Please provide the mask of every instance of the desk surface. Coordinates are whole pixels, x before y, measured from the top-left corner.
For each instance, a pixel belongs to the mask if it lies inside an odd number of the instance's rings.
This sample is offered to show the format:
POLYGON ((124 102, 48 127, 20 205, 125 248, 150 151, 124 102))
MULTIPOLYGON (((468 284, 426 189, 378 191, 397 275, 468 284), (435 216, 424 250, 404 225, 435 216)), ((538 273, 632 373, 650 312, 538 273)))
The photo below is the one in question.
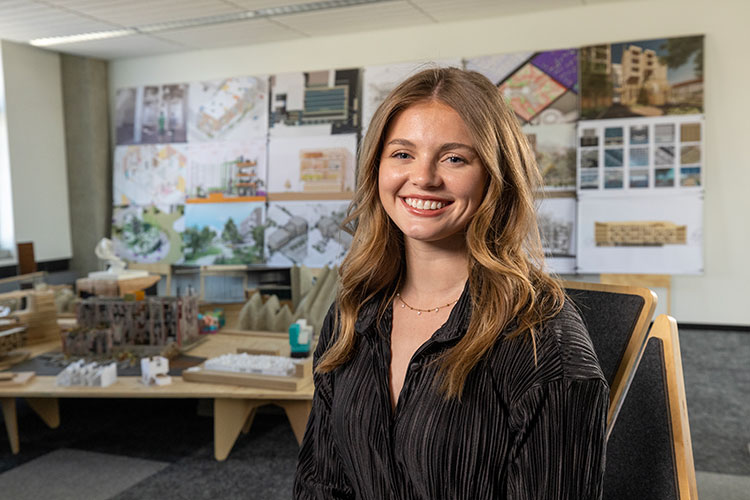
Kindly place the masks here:
MULTIPOLYGON (((271 390, 229 385, 186 382, 180 377, 172 377, 172 384, 159 387, 140 384, 140 377, 118 377, 118 381, 108 387, 59 387, 55 385, 55 376, 38 376, 26 385, 11 387, 0 387, 0 397, 61 398, 223 398, 231 399, 311 400, 314 389, 312 383, 297 391, 271 390)), ((195 356, 212 357, 227 353, 236 353, 238 348, 278 348, 282 354, 288 354, 289 348, 287 341, 272 339, 260 339, 249 336, 225 335, 220 333, 211 336, 203 343, 190 350, 188 354, 195 356)), ((27 348, 35 356, 59 347, 59 342, 48 342, 27 348)))

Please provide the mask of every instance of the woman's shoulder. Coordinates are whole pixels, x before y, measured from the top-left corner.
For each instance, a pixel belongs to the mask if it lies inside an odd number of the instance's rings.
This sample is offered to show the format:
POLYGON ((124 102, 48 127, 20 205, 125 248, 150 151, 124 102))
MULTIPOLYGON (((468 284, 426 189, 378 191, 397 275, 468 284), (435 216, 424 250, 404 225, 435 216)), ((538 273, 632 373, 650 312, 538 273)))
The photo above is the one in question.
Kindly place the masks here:
POLYGON ((597 379, 605 381, 592 343, 583 321, 572 303, 567 298, 560 311, 537 329, 532 340, 528 333, 511 338, 507 337, 507 333, 495 347, 489 360, 496 379, 510 398, 524 392, 531 387, 562 380, 578 380, 597 379))
POLYGON ((570 299, 566 299, 560 312, 546 323, 540 331, 540 350, 549 358, 558 359, 565 378, 604 378, 594 347, 587 329, 579 313, 570 299))

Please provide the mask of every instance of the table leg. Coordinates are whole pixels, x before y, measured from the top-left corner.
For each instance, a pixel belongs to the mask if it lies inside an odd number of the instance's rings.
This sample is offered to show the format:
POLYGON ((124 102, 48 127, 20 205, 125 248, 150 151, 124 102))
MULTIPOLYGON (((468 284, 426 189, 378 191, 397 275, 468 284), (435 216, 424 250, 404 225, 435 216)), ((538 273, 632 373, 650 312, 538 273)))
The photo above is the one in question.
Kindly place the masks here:
POLYGON ((58 399, 56 398, 26 398, 26 400, 29 405, 50 428, 57 428, 60 424, 60 419, 58 399))
POLYGON ((249 431, 254 420, 255 414, 256 416, 258 406, 255 406, 250 412, 243 426, 242 431, 243 434, 247 434, 249 431))
POLYGON ((311 409, 312 405, 312 401, 308 400, 283 400, 276 403, 284 409, 289 420, 293 431, 298 442, 298 444, 301 444, 311 409))
POLYGON ((256 408, 267 403, 250 400, 222 398, 216 398, 214 401, 214 434, 215 456, 217 460, 222 461, 226 459, 238 436, 245 426, 248 419, 254 416, 256 408))
POLYGON ((7 432, 11 448, 13 454, 18 454, 20 450, 16 408, 16 402, 15 398, 0 398, 0 403, 2 407, 3 414, 7 432))

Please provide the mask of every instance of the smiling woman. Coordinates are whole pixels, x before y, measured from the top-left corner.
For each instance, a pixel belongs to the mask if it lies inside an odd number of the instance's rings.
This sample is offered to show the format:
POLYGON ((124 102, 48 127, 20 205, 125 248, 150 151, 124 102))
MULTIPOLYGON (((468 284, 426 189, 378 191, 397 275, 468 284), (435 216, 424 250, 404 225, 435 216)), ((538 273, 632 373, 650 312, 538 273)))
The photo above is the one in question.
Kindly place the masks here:
POLYGON ((479 74, 455 69, 435 69, 415 74, 394 90, 374 114, 360 153, 357 192, 347 221, 355 239, 342 267, 339 294, 322 330, 316 352, 315 397, 299 460, 295 486, 296 498, 509 499, 600 498, 608 390, 585 328, 557 281, 544 272, 533 200, 540 176, 524 135, 493 84, 479 74))

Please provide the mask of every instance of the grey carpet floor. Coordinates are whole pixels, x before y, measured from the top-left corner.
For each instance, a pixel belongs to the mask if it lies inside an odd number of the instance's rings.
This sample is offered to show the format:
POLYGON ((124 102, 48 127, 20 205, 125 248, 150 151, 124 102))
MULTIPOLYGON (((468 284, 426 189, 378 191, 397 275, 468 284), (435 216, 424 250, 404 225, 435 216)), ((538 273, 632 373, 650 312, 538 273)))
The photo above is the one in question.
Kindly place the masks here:
POLYGON ((681 329, 680 335, 688 410, 696 470, 735 475, 750 475, 750 453, 748 449, 750 442, 750 332, 736 332, 681 329))
POLYGON ((59 500, 106 500, 138 483, 166 467, 167 463, 115 455, 68 449, 58 449, 0 474, 0 497, 5 499, 24 500, 54 499, 59 500))
MULTIPOLYGON (((0 423, 0 498, 4 499, 2 481, 5 474, 20 474, 26 465, 45 465, 49 470, 40 474, 43 480, 63 473, 73 460, 59 462, 59 453, 83 452, 122 457, 123 463, 147 464, 146 471, 137 481, 111 493, 110 498, 118 500, 227 499, 290 499, 298 446, 284 414, 276 407, 261 408, 248 435, 241 435, 226 461, 218 462, 213 459, 212 418, 199 415, 196 400, 61 400, 61 427, 49 430, 19 399, 20 455, 11 455, 4 427, 0 423)), ((750 498, 750 393, 750 333, 682 329, 681 340, 691 432, 701 500, 730 500, 750 498)), ((48 500, 75 498, 59 488, 55 494, 36 497, 48 500)), ((122 465, 122 475, 127 478, 129 467, 122 465)), ((72 486, 67 492, 75 494, 72 486)))

